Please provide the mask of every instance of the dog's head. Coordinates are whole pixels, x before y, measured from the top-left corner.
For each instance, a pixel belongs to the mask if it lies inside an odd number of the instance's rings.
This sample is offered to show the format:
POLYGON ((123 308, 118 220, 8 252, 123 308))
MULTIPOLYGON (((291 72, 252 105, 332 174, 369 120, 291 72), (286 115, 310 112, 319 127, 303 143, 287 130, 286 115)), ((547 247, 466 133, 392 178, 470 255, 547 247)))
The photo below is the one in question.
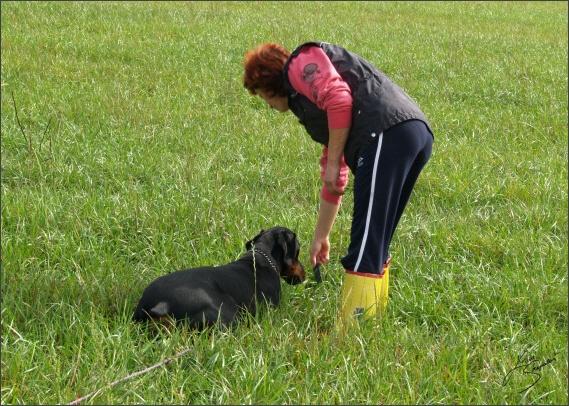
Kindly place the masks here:
POLYGON ((263 230, 251 240, 246 243, 247 250, 251 250, 254 246, 264 251, 273 258, 280 271, 281 277, 288 283, 293 285, 304 282, 306 278, 305 270, 298 257, 300 249, 300 245, 295 233, 291 230, 284 227, 277 226, 266 230, 263 230))

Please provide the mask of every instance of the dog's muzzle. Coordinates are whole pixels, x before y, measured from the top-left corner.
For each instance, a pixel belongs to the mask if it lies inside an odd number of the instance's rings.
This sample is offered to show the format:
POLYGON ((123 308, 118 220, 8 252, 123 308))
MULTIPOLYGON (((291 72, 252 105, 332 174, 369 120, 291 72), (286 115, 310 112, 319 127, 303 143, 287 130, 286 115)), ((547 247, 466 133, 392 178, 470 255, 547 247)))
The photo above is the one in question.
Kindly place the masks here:
POLYGON ((304 268, 302 264, 299 260, 295 260, 292 265, 292 266, 287 269, 283 272, 281 274, 282 277, 288 284, 293 285, 299 284, 304 282, 306 278, 306 273, 304 268))

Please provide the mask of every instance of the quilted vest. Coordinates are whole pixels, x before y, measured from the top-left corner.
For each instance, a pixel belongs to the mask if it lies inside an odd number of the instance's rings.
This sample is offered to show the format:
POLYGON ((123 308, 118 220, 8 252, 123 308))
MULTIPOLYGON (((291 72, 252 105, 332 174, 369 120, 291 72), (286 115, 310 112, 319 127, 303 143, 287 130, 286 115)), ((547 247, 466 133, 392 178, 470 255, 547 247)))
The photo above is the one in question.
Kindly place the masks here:
POLYGON ((312 45, 322 48, 341 77, 349 86, 353 100, 352 123, 348 138, 344 150, 344 156, 346 163, 352 172, 356 171, 358 157, 362 155, 364 148, 377 136, 389 128, 404 121, 415 119, 422 120, 433 134, 429 121, 411 97, 385 74, 365 59, 339 46, 323 42, 308 42, 301 45, 291 54, 284 67, 284 82, 287 93, 289 109, 295 114, 313 140, 327 146, 329 134, 327 113, 293 88, 288 77, 288 71, 290 60, 298 54, 303 46, 312 45))

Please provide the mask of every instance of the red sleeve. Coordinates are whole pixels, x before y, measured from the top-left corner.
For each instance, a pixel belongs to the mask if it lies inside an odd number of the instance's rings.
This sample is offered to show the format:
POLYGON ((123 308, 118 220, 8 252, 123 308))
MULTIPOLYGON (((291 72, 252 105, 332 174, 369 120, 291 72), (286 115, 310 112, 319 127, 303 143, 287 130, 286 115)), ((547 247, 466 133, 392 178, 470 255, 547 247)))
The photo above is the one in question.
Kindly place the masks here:
POLYGON ((323 50, 317 46, 304 46, 299 54, 290 61, 288 75, 292 85, 297 92, 305 96, 323 110, 327 111, 329 128, 344 128, 351 127, 353 101, 349 86, 341 77, 323 50))
MULTIPOLYGON (((347 185, 348 181, 349 168, 345 162, 343 154, 340 163, 340 172, 337 183, 339 189, 343 191, 347 185)), ((324 185, 321 192, 321 198, 333 204, 339 204, 342 199, 342 195, 335 195, 329 192, 325 185, 324 185)), ((328 158, 328 148, 324 147, 322 151, 322 156, 320 160, 321 170, 321 179, 324 176, 327 164, 328 158)))

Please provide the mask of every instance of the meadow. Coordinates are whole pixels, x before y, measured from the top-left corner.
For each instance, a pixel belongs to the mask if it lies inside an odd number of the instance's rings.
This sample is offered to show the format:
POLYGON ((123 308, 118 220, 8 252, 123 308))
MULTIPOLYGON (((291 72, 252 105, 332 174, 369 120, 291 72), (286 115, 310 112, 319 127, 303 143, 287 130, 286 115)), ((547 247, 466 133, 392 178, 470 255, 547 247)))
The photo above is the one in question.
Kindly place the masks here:
POLYGON ((568 244, 568 2, 31 2, 1 1, 1 404, 65 404, 102 388, 84 404, 568 404, 568 244), (275 40, 291 50, 310 39, 342 45, 373 62, 413 96, 430 120, 436 135, 433 154, 418 182, 393 241, 389 305, 380 320, 339 333, 336 322, 343 272, 340 260, 348 247, 352 205, 350 183, 331 236, 332 258, 323 268, 323 284, 314 283, 307 255, 316 220, 321 185, 318 162, 320 151, 291 113, 279 114, 242 88, 243 53, 260 44, 275 40), (241 257, 248 239, 274 224, 296 230, 310 281, 297 287, 284 284, 281 306, 264 311, 230 332, 214 331, 204 334, 179 329, 152 336, 129 320, 144 287, 157 276, 191 266, 223 264, 241 257), (111 387, 111 383, 186 350, 191 350, 170 363, 111 387))

